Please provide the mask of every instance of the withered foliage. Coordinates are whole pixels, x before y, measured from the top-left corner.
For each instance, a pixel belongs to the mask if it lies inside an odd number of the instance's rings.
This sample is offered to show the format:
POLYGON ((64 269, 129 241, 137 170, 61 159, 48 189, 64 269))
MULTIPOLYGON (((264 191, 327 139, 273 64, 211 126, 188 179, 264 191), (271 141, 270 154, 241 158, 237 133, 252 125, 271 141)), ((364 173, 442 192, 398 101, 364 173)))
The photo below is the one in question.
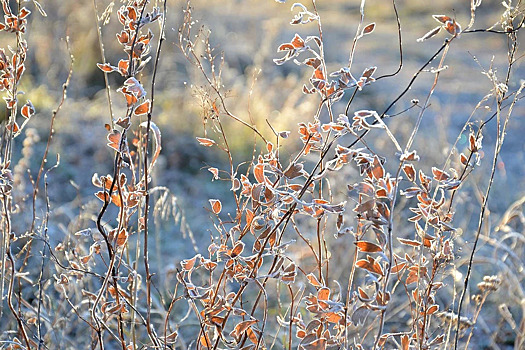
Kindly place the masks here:
MULTIPOLYGON (((482 236, 493 178, 514 106, 523 98, 524 81, 516 83, 515 65, 521 58, 517 38, 525 20, 522 1, 505 1, 500 21, 488 29, 473 29, 480 0, 470 2, 471 21, 463 28, 453 15, 432 15, 439 24, 416 41, 441 40, 441 44, 381 110, 355 108, 357 99, 385 79, 397 77, 403 67, 402 27, 395 0, 391 2, 399 39, 399 70, 385 75, 372 57, 366 69, 353 67, 358 41, 374 37, 381 23, 365 23, 366 1, 362 1, 348 62, 332 72, 326 60, 321 14, 315 1, 293 4, 291 24, 299 31, 277 47, 276 66, 296 64, 309 73, 301 92, 318 101, 315 115, 302 116, 296 130, 280 130, 243 119, 232 111, 222 77, 224 56, 213 48, 208 29, 196 27, 189 1, 184 11, 176 45, 190 66, 205 82, 199 87, 204 128, 194 145, 225 155, 227 166, 208 166, 214 180, 229 182, 229 196, 216 195, 205 204, 214 227, 209 242, 194 243, 198 252, 177 257, 178 266, 151 266, 148 243, 152 214, 163 216, 174 205, 167 188, 152 185, 152 174, 161 152, 161 133, 154 116, 155 88, 161 48, 165 48, 167 1, 125 0, 114 13, 122 29, 115 35, 123 56, 96 64, 103 74, 118 74, 123 82, 117 90, 122 108, 105 126, 108 136, 100 142, 114 155, 113 170, 108 174, 91 174, 99 210, 90 229, 89 224, 57 243, 47 233, 49 216, 48 176, 55 167, 47 164, 48 150, 54 132, 53 123, 65 99, 71 73, 63 87, 63 97, 53 115, 46 150, 33 184, 32 223, 25 233, 13 229, 11 218, 17 207, 12 169, 13 142, 37 113, 31 101, 20 102, 20 81, 26 69, 28 17, 31 13, 20 0, 15 11, 7 0, 2 0, 4 16, 0 30, 16 37, 16 47, 0 48, 0 89, 4 94, 8 118, 2 124, 0 189, 2 246, 1 276, 2 308, 0 319, 9 326, 0 348, 13 349, 74 348, 76 342, 100 349, 287 349, 310 350, 339 349, 424 349, 469 348, 483 304, 502 284, 501 276, 487 276, 476 286, 480 291, 469 300, 476 245, 483 239, 503 250, 499 245, 482 236), (457 43, 482 35, 499 35, 508 41, 508 63, 504 74, 490 68, 483 72, 493 85, 472 114, 487 101, 493 101, 495 112, 479 122, 467 123, 461 133, 467 141, 463 150, 455 143, 443 163, 423 166, 424 151, 414 149, 414 142, 450 52, 457 43), (491 161, 483 149, 483 133, 490 122, 497 125, 491 172, 480 201, 479 218, 473 245, 464 245, 456 216, 459 194, 481 163, 491 161), (237 160, 230 145, 232 137, 225 119, 246 127, 254 136, 252 159, 237 160), (432 74, 433 82, 424 101, 413 100, 408 108, 394 115, 393 106, 404 98, 422 73, 432 74), (417 118, 408 136, 390 129, 389 120, 413 112, 417 118), (391 147, 391 153, 377 154, 366 140, 382 137, 391 147), (45 217, 36 216, 36 199, 45 201, 45 217), (304 36, 302 25, 315 26, 317 35, 304 36), (158 273, 168 281, 165 291, 154 278, 158 273), (339 261, 348 262, 334 281, 339 261), (152 194, 163 193, 154 204, 152 194), (465 313, 467 302, 475 312, 465 313), (37 256, 40 264, 27 262, 37 256), (458 275, 462 285, 453 282, 458 275), (45 274, 55 278, 44 281, 45 274)), ((525 343, 523 320, 518 326, 505 303, 499 309, 504 319, 516 329, 515 346, 520 349, 525 343)), ((500 224, 497 229, 511 231, 521 203, 500 224)), ((100 25, 107 23, 115 5, 112 1, 98 20, 100 25)), ((45 16, 38 1, 33 5, 45 16)))

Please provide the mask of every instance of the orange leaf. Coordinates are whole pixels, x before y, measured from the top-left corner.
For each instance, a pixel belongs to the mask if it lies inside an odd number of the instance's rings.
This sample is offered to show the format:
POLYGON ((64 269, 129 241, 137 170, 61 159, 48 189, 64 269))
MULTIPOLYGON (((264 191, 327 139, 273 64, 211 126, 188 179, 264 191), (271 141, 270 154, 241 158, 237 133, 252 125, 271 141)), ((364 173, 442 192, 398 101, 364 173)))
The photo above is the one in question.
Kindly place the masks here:
POLYGON ((383 275, 383 272, 380 264, 373 258, 369 256, 368 255, 368 259, 362 259, 357 261, 356 264, 357 267, 364 269, 376 274, 383 275))
POLYGON ((117 236, 117 242, 116 240, 117 246, 121 247, 125 245, 129 236, 127 231, 125 230, 127 229, 122 229, 117 236))
POLYGON ((215 143, 215 141, 207 138, 202 138, 198 137, 196 138, 200 145, 202 145, 206 147, 210 147, 214 145, 215 143))
POLYGON ((17 133, 20 129, 17 123, 16 122, 12 122, 14 123, 7 127, 14 133, 17 133))
POLYGON ((200 336, 200 341, 201 345, 205 347, 206 348, 211 348, 213 344, 212 343, 210 339, 207 334, 204 334, 200 336))
POLYGON ((414 166, 411 164, 406 164, 403 166, 403 170, 409 180, 413 182, 414 181, 416 176, 416 172, 414 166))
POLYGON ((257 336, 251 327, 250 327, 246 330, 246 334, 247 334, 250 341, 254 344, 258 344, 259 340, 257 337, 257 336))
POLYGON ((406 264, 407 263, 400 263, 396 264, 396 265, 392 267, 391 271, 392 273, 396 273, 400 271, 405 268, 406 264))
POLYGON ((127 107, 129 107, 136 103, 138 99, 137 98, 136 96, 130 93, 125 93, 125 100, 126 98, 127 107))
POLYGON ((319 289, 317 297, 320 300, 329 300, 330 293, 330 289, 326 287, 324 287, 319 289))
POLYGON ((463 165, 467 165, 468 163, 468 159, 466 155, 462 153, 460 155, 460 160, 463 165))
POLYGON ((265 179, 264 172, 264 164, 260 163, 254 167, 254 175, 256 179, 259 183, 263 183, 265 179))
POLYGON ((246 209, 246 225, 249 226, 250 226, 252 222, 255 215, 253 211, 249 209, 246 209))
POLYGON ((304 40, 297 34, 296 33, 291 43, 292 44, 294 48, 303 48, 304 46, 304 40))
POLYGON ((397 237, 398 241, 403 244, 416 247, 418 247, 422 244, 420 242, 408 239, 401 238, 397 237))
POLYGON ((449 179, 450 177, 451 176, 447 173, 435 167, 432 167, 432 172, 436 181, 445 181, 449 179))
POLYGON ((311 273, 306 276, 309 282, 315 287, 320 287, 321 285, 321 284, 313 273, 311 273))
POLYGON ((373 178, 377 180, 378 179, 383 178, 384 174, 384 169, 382 165, 379 160, 378 156, 374 156, 373 166, 371 170, 371 171, 373 178))
POLYGON ((121 74, 121 75, 126 76, 128 73, 129 62, 130 61, 121 59, 118 64, 118 69, 121 74))
POLYGON ((150 100, 147 100, 135 108, 134 113, 136 115, 143 115, 148 113, 150 108, 150 100))
POLYGON ((433 15, 432 17, 437 21, 443 24, 445 24, 447 22, 452 20, 449 16, 443 15, 433 15))
POLYGON ((120 147, 121 135, 121 133, 117 130, 113 130, 113 132, 109 134, 108 133, 107 140, 109 141, 107 145, 111 148, 112 148, 118 152, 120 147))
POLYGON ((233 337, 237 338, 241 336, 250 326, 257 322, 256 320, 249 320, 238 323, 236 326, 235 326, 233 331, 229 334, 233 337))
POLYGON ((231 251, 230 254, 231 257, 233 258, 241 254, 244 249, 245 244, 241 241, 238 241, 234 246, 231 251))
POLYGON ((370 298, 366 292, 360 287, 358 287, 358 289, 359 295, 362 299, 367 300, 370 298))
POLYGON ((208 171, 210 171, 213 175, 213 180, 215 180, 219 179, 218 170, 218 169, 214 167, 210 167, 209 169, 208 167, 208 171))
POLYGON ((195 265, 197 258, 198 258, 201 256, 198 254, 193 257, 193 258, 181 261, 181 266, 185 271, 189 271, 193 269, 195 265))
POLYGON ((433 314, 439 310, 439 305, 437 305, 435 304, 431 306, 427 311, 427 315, 429 315, 433 314))
POLYGON ((363 35, 369 34, 373 32, 375 28, 376 24, 374 23, 372 23, 368 25, 363 29, 363 35))
POLYGON ((104 72, 109 73, 114 71, 118 69, 117 68, 112 66, 108 63, 103 64, 97 63, 97 66, 104 72))
POLYGON ((28 100, 25 105, 21 108, 21 113, 24 118, 29 118, 35 113, 35 109, 31 102, 31 101, 28 100))
POLYGON ((402 350, 409 350, 410 340, 408 335, 407 334, 403 334, 405 335, 401 336, 401 344, 402 350))
POLYGON ((219 214, 220 213, 222 208, 222 202, 221 204, 220 200, 214 199, 210 199, 209 201, 211 205, 213 213, 215 214, 219 214))
POLYGON ((378 245, 374 243, 365 241, 361 241, 357 242, 354 242, 360 251, 365 252, 380 252, 384 250, 378 245))

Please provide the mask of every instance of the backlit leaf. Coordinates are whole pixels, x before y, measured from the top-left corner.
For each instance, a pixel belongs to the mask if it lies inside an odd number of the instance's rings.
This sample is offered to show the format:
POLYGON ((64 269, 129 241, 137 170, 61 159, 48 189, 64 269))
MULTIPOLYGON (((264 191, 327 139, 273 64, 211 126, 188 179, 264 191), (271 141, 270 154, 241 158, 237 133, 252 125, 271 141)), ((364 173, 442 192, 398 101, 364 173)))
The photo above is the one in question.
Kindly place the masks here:
POLYGON ((236 326, 235 326, 233 331, 229 335, 237 339, 252 325, 258 321, 256 320, 249 320, 238 323, 236 326))
POLYGON ((399 237, 397 238, 400 243, 411 246, 418 247, 422 244, 418 241, 408 239, 400 238, 399 237))
POLYGON ((432 305, 427 311, 427 315, 429 315, 433 314, 439 310, 439 305, 432 305))
POLYGON ((264 164, 263 164, 260 163, 255 166, 253 171, 254 173, 255 179, 260 183, 264 183, 264 178, 265 180, 264 173, 264 164))
POLYGON ((374 159, 373 166, 371 170, 371 171, 373 178, 377 180, 383 177, 385 173, 384 169, 380 161, 379 160, 378 156, 374 156, 374 159))
POLYGON ((103 64, 97 63, 97 66, 104 72, 109 73, 118 70, 118 68, 113 66, 112 66, 108 63, 103 64))
POLYGON ((217 180, 219 179, 218 170, 218 169, 214 167, 210 167, 209 169, 208 167, 208 171, 212 173, 213 175, 213 180, 217 180))
POLYGON ((297 34, 296 33, 291 43, 292 44, 294 48, 303 48, 305 44, 303 39, 297 34))
POLYGON ((372 23, 368 25, 363 29, 363 35, 369 34, 373 32, 375 28, 376 24, 374 23, 372 23))
POLYGON ((432 167, 432 172, 436 181, 445 181, 449 179, 450 177, 451 176, 447 173, 435 167, 432 167))
POLYGON ((237 241, 231 251, 230 256, 233 258, 239 255, 243 252, 245 244, 241 241, 237 241))
POLYGON ((146 100, 146 101, 137 106, 134 111, 134 114, 138 116, 139 115, 143 115, 148 113, 150 108, 150 100, 146 100))
POLYGON ((181 261, 181 263, 180 263, 183 270, 188 271, 192 270, 194 267, 198 258, 200 257, 200 254, 198 254, 193 257, 193 258, 181 261))
POLYGON ((215 141, 207 138, 203 138, 197 137, 196 138, 200 145, 202 145, 206 147, 210 147, 214 145, 215 143, 215 141))
POLYGON ((362 241, 358 241, 360 242, 354 242, 354 244, 358 247, 359 251, 366 252, 372 252, 370 253, 376 252, 380 252, 384 250, 378 245, 374 243, 370 242, 362 241))
POLYGON ((318 287, 322 286, 320 282, 318 280, 316 276, 312 273, 311 273, 306 276, 308 280, 314 287, 318 287))
POLYGON ((117 153, 120 149, 121 134, 120 131, 116 130, 112 130, 114 131, 109 134, 108 133, 107 140, 109 141, 107 144, 109 147, 117 151, 117 153))
POLYGON ((409 180, 413 182, 414 181, 416 176, 416 172, 414 166, 411 164, 407 164, 403 165, 403 170, 409 180))
POLYGON ((209 201, 211 205, 212 210, 214 214, 218 214, 221 212, 222 208, 222 204, 220 200, 214 199, 210 199, 209 201))
POLYGON ((35 113, 35 109, 32 103, 28 100, 25 105, 21 108, 21 113, 24 118, 29 118, 35 113))
POLYGON ((444 15, 433 15, 432 17, 437 21, 443 24, 444 24, 448 21, 450 21, 453 19, 448 16, 444 15))
POLYGON ((467 165, 468 163, 468 158, 465 154, 461 153, 460 156, 460 161, 463 165, 467 165))
POLYGON ((123 228, 124 229, 121 229, 117 236, 117 242, 116 240, 117 246, 121 247, 125 245, 129 236, 127 230, 123 228))

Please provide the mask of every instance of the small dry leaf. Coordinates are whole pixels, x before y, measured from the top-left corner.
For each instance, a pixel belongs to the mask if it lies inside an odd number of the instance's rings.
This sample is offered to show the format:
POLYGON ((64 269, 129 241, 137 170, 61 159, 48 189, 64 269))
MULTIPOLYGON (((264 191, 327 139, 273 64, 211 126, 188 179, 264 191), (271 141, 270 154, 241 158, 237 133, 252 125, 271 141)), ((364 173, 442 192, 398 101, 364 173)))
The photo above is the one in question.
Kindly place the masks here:
POLYGON ((212 210, 214 214, 218 214, 221 212, 222 208, 222 204, 220 200, 214 199, 210 199, 209 201, 211 205, 212 210))
POLYGON ((304 40, 297 34, 296 33, 291 43, 293 46, 293 48, 303 48, 305 45, 304 40))
POLYGON ((107 63, 103 64, 97 63, 97 66, 104 72, 109 73, 118 70, 118 68, 110 65, 110 64, 107 63))
POLYGON ((477 152, 479 150, 478 147, 474 133, 471 133, 469 136, 469 150, 473 153, 477 152))
POLYGON ((117 246, 121 247, 125 245, 129 236, 127 230, 123 228, 119 233, 117 236, 117 242, 116 240, 117 246))
POLYGON ((435 305, 437 304, 433 305, 427 310, 427 315, 429 315, 433 314, 439 310, 439 305, 435 305))
POLYGON ((107 140, 109 141, 107 144, 109 147, 117 151, 117 153, 120 149, 121 134, 120 131, 116 130, 112 130, 114 131, 109 134, 108 133, 107 140))
POLYGON ((450 175, 447 173, 435 167, 432 167, 432 172, 436 181, 445 181, 449 179, 450 179, 450 175))
POLYGON ((312 273, 311 273, 306 276, 309 282, 315 287, 321 287, 322 285, 318 280, 316 276, 312 273))
POLYGON ((422 244, 421 243, 417 241, 398 237, 399 238, 397 238, 400 243, 411 246, 418 247, 422 244))
POLYGON ((403 166, 403 170, 409 180, 409 181, 413 182, 415 180, 416 176, 416 172, 414 166, 411 164, 406 164, 404 165, 403 166))
POLYGON ((372 170, 371 168, 371 173, 374 179, 378 180, 379 179, 383 178, 385 172, 383 167, 377 156, 374 156, 374 160, 372 170))
POLYGON ((147 114, 149 112, 150 106, 150 101, 149 99, 144 102, 136 107, 134 111, 134 114, 138 116, 141 115, 147 114))
POLYGON ((265 178, 264 175, 264 164, 263 164, 260 163, 255 166, 253 171, 254 173, 255 179, 260 183, 264 183, 265 178))
POLYGON ((401 349, 404 350, 409 350, 410 340, 408 335, 406 334, 405 334, 401 336, 401 349))
POLYGON ((17 122, 13 122, 12 124, 8 126, 9 130, 10 130, 14 133, 16 134, 17 133, 20 131, 20 128, 17 122))
POLYGON ((400 271, 405 268, 407 264, 405 263, 399 263, 395 265, 394 265, 391 270, 392 273, 396 273, 400 271))
POLYGON ((213 175, 213 180, 217 180, 219 179, 218 170, 218 169, 214 167, 210 167, 209 169, 208 167, 208 171, 210 171, 213 175))
POLYGON ((245 244, 241 241, 237 241, 231 251, 230 256, 233 258, 239 255, 243 252, 245 244))
POLYGON ((200 336, 200 344, 206 348, 211 348, 213 344, 208 335, 206 333, 200 336))
POLYGON ((318 290, 317 298, 320 300, 329 300, 330 293, 330 289, 326 287, 323 287, 318 290))
POLYGON ((34 116, 35 110, 35 109, 33 105, 29 99, 21 109, 21 113, 24 118, 28 119, 32 117, 33 114, 34 116))
POLYGON ((215 145, 215 141, 207 138, 203 138, 197 137, 196 138, 200 145, 207 147, 211 147, 211 146, 215 145))
POLYGON ((369 256, 368 255, 367 259, 362 259, 357 261, 356 264, 357 267, 367 270, 373 273, 378 274, 382 276, 384 273, 382 268, 380 264, 373 258, 369 256))
POLYGON ((452 20, 449 16, 443 15, 433 15, 432 17, 437 21, 443 24, 445 24, 447 22, 452 20))
POLYGON ((416 150, 413 151, 408 153, 406 153, 402 154, 400 158, 401 161, 419 161, 420 157, 417 154, 416 150))
POLYGON ((366 252, 374 253, 375 252, 380 252, 384 250, 378 245, 374 243, 370 242, 362 241, 358 241, 360 242, 354 242, 354 244, 358 247, 359 251, 366 252))
POLYGON ((452 21, 447 21, 444 26, 444 27, 447 31, 449 34, 454 35, 459 34, 461 31, 461 26, 454 20, 452 21))
POLYGON ((289 179, 293 179, 300 176, 305 174, 305 172, 303 168, 303 164, 299 163, 297 164, 292 164, 284 173, 285 176, 289 179))
POLYGON ((363 300, 368 301, 370 300, 370 298, 366 292, 360 287, 358 287, 359 298, 363 301, 363 300))
POLYGON ((463 153, 461 153, 460 156, 460 161, 463 165, 467 165, 468 163, 468 157, 463 153))
POLYGON ((198 254, 193 257, 193 258, 181 261, 181 263, 180 263, 183 270, 188 271, 192 270, 194 267, 198 258, 200 257, 200 254, 198 254))
POLYGON ((233 338, 239 339, 241 335, 243 335, 250 326, 257 322, 257 320, 248 320, 239 323, 235 326, 233 331, 230 334, 230 336, 235 337, 233 338))
POLYGON ((375 28, 376 24, 374 23, 372 23, 368 25, 363 29, 363 35, 369 34, 373 32, 375 28))

